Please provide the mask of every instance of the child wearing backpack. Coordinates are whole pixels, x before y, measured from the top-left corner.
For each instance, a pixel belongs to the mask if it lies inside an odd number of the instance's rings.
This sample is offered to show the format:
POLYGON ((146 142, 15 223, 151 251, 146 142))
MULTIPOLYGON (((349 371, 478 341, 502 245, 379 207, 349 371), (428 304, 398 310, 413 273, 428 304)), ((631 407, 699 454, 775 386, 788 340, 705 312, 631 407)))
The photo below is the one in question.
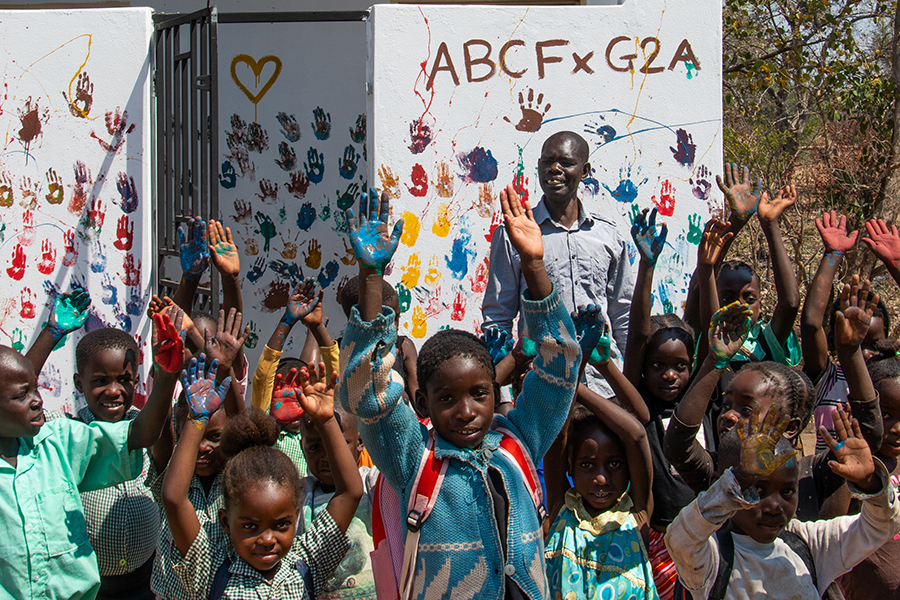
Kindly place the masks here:
POLYGON ((223 505, 217 516, 227 538, 221 543, 213 543, 187 497, 197 452, 209 417, 219 406, 225 393, 225 383, 217 390, 213 388, 214 366, 206 377, 201 366, 192 361, 190 378, 183 374, 191 412, 167 470, 163 490, 165 512, 178 553, 173 570, 192 599, 266 597, 286 600, 313 599, 319 594, 348 549, 346 533, 363 492, 354 461, 335 418, 333 408, 333 383, 326 382, 324 365, 301 376, 301 388, 294 388, 298 403, 319 427, 334 473, 335 495, 303 535, 294 536, 300 512, 300 478, 294 465, 285 454, 271 447, 277 439, 278 427, 272 418, 254 408, 231 419, 223 437, 223 452, 229 456, 222 479, 223 505))
POLYGON ((404 386, 392 373, 396 335, 393 310, 382 307, 382 277, 402 234, 401 220, 388 235, 389 196, 383 193, 380 204, 375 190, 362 198, 358 223, 349 210, 350 241, 360 264, 361 289, 359 305, 354 308, 342 342, 341 359, 344 375, 338 391, 345 408, 359 417, 361 434, 376 466, 399 497, 400 506, 409 506, 410 494, 414 494, 413 508, 406 515, 404 567, 399 586, 401 597, 427 598, 448 597, 494 599, 506 598, 548 598, 540 517, 534 505, 541 494, 531 467, 527 484, 517 459, 509 459, 506 441, 530 462, 543 456, 565 422, 575 390, 581 353, 571 320, 544 270, 541 232, 527 200, 523 209, 512 185, 500 193, 506 230, 520 257, 528 291, 522 296, 527 333, 538 347, 533 369, 526 377, 516 407, 506 417, 493 414, 499 395, 492 358, 483 342, 471 334, 455 330, 440 331, 423 344, 416 363, 419 384, 415 402, 430 417, 433 428, 430 432, 401 400, 404 386), (423 478, 441 485, 436 495, 418 494, 423 478), (419 470, 424 460, 440 470, 419 470))
POLYGON ((900 529, 900 506, 884 465, 872 459, 867 443, 862 439, 858 423, 838 408, 833 413, 838 442, 823 430, 823 435, 836 458, 830 465, 836 474, 845 478, 854 497, 862 501, 862 515, 809 522, 793 520, 798 498, 799 465, 795 450, 783 436, 791 416, 781 413, 777 405, 771 405, 761 424, 759 406, 754 407, 749 424, 731 429, 720 438, 719 465, 723 472, 716 483, 683 510, 668 529, 665 540, 683 585, 697 599, 737 599, 765 597, 817 600, 834 581, 893 537, 900 529))
MULTIPOLYGON (((555 443, 544 459, 551 519, 562 504, 544 544, 551 598, 658 599, 646 546, 649 537, 648 514, 652 501, 651 494, 653 471, 646 431, 639 421, 621 407, 584 386, 578 385, 577 400, 580 404, 575 410, 569 424, 564 444, 555 443), (574 489, 567 489, 566 470, 572 478, 574 489)), ((585 335, 581 336, 583 356, 588 356, 619 398, 637 392, 611 361, 606 323, 596 349, 584 347, 585 335)), ((572 316, 580 332, 579 323, 584 321, 585 310, 572 316)))

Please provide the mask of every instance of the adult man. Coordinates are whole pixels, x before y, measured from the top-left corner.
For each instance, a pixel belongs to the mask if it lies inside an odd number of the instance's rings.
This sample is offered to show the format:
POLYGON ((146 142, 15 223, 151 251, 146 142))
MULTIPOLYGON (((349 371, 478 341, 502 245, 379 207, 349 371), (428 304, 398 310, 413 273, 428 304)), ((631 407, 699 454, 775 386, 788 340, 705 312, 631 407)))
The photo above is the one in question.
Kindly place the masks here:
MULTIPOLYGON (((562 131, 552 135, 544 143, 538 165, 538 175, 544 195, 532 212, 542 231, 545 267, 567 309, 573 312, 577 306, 595 304, 599 306, 612 331, 612 358, 620 368, 627 335, 631 300, 634 290, 634 277, 627 254, 627 245, 614 223, 586 210, 578 196, 579 184, 590 174, 589 146, 581 136, 571 131, 562 131)), ((520 311, 520 294, 526 286, 520 268, 519 258, 506 236, 504 228, 498 226, 491 241, 490 272, 482 309, 484 322, 481 329, 494 327, 511 332, 513 320, 520 311)), ((612 396, 612 389, 593 368, 589 368, 586 375, 589 388, 608 397, 612 396)))

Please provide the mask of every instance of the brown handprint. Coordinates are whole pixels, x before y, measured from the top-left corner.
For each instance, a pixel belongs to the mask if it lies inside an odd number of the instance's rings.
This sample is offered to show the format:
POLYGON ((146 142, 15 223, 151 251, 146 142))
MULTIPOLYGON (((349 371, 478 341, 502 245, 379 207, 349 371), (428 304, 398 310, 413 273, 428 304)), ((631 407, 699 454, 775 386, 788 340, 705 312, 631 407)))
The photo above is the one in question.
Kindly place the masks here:
POLYGON ((44 198, 51 204, 61 204, 64 198, 64 191, 62 181, 52 167, 47 171, 48 191, 44 198))
POLYGON ((298 171, 290 173, 290 182, 286 184, 289 192, 297 198, 300 199, 304 198, 308 190, 310 183, 308 177, 304 171, 298 169, 298 171))
POLYGON ((342 263, 347 266, 351 266, 356 264, 357 260, 355 255, 352 249, 348 244, 346 238, 342 237, 343 242, 345 250, 345 255, 339 257, 342 263))
POLYGON ((491 183, 483 183, 479 188, 479 193, 478 200, 475 204, 475 209, 479 216, 486 219, 492 217, 494 213, 494 208, 496 197, 493 193, 491 183))
POLYGON ((234 200, 235 213, 233 216, 234 222, 250 222, 252 219, 252 209, 244 199, 234 200))
POLYGON ((72 115, 79 118, 88 118, 93 102, 93 85, 86 70, 78 74, 75 93, 70 101, 65 92, 62 93, 72 115))
MULTIPOLYGON (((519 106, 522 113, 521 119, 515 126, 515 130, 526 132, 535 132, 540 128, 543 118, 552 106, 548 101, 542 113, 540 107, 543 101, 543 94, 539 93, 535 103, 534 90, 528 87, 527 100, 527 104, 522 92, 520 91, 518 95, 519 106)), ((505 122, 513 123, 508 117, 504 117, 505 122)))
POLYGON ((278 184, 264 178, 259 181, 260 193, 254 194, 261 200, 267 203, 271 203, 277 200, 278 188, 278 184))
POLYGON ((298 247, 296 243, 297 239, 299 236, 299 230, 293 240, 287 240, 282 236, 280 236, 283 243, 284 248, 280 253, 282 257, 287 260, 292 260, 296 258, 298 250, 298 247))
POLYGON ((302 252, 305 259, 305 264, 311 269, 319 269, 321 265, 321 246, 317 240, 313 239, 308 242, 307 251, 302 252))
POLYGON ((20 205, 27 210, 34 210, 37 206, 37 195, 40 185, 40 181, 32 182, 30 177, 23 176, 20 181, 20 190, 22 194, 22 198, 20 201, 20 205))
POLYGON ((120 112, 120 107, 116 107, 114 111, 107 111, 105 114, 105 122, 107 131, 111 137, 110 141, 108 142, 100 138, 96 133, 92 132, 90 136, 97 140, 101 147, 108 152, 117 153, 122 146, 124 142, 125 135, 132 133, 135 128, 135 124, 128 125, 128 114, 127 110, 120 112))
POLYGON ((8 208, 12 206, 14 200, 12 182, 8 174, 4 172, 0 174, 0 206, 8 208))
POLYGON ((438 173, 435 188, 439 197, 445 198, 449 198, 453 196, 453 177, 450 171, 449 164, 445 161, 441 161, 437 166, 438 173))
POLYGON ((392 199, 399 199, 401 194, 399 179, 394 176, 390 168, 383 165, 378 169, 378 174, 381 180, 383 190, 388 192, 388 193, 392 199))

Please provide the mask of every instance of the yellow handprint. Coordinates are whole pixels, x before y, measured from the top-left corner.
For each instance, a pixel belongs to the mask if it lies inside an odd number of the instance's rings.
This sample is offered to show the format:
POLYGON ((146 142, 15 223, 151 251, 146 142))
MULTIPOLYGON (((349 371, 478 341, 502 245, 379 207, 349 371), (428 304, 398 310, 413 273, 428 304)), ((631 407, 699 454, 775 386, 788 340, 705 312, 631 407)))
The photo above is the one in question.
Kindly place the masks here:
POLYGON ((345 255, 340 257, 341 262, 345 265, 350 266, 357 264, 357 259, 352 249, 348 244, 346 238, 342 238, 345 250, 345 255))
POLYGON ((393 175, 390 168, 383 165, 378 169, 378 174, 381 180, 383 190, 388 192, 391 198, 398 199, 400 198, 400 187, 398 178, 393 175))
POLYGON ((427 333, 426 315, 424 311, 420 306, 416 306, 413 310, 412 321, 413 326, 410 334, 417 339, 421 339, 425 337, 427 333))
POLYGON ((438 208, 438 213, 437 218, 432 227, 432 230, 434 234, 440 237, 446 237, 449 232, 451 224, 450 222, 449 205, 445 203, 441 203, 438 208))
POLYGON ((417 253, 412 253, 409 258, 406 266, 401 268, 404 274, 401 278, 401 282, 409 289, 415 288, 418 284, 420 273, 421 262, 417 253))
POLYGON ((318 241, 314 239, 309 241, 306 252, 303 253, 305 260, 305 264, 311 269, 319 269, 321 262, 321 247, 318 241))
POLYGON ((429 262, 429 268, 424 279, 425 284, 434 287, 437 285, 441 278, 441 273, 439 269, 440 263, 437 255, 433 255, 429 262))
POLYGON ((420 220, 418 216, 406 210, 403 215, 404 226, 400 241, 409 247, 413 247, 416 241, 420 231, 420 220))

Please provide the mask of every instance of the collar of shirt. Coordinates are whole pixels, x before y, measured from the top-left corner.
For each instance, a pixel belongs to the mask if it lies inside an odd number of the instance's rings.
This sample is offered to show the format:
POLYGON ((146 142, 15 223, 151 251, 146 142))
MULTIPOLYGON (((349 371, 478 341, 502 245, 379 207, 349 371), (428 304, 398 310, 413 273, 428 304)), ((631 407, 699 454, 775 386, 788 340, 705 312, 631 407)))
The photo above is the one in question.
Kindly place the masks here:
MULTIPOLYGON (((299 536, 294 538, 291 550, 281 559, 280 564, 276 567, 277 571, 272 579, 266 578, 264 574, 253 567, 238 555, 230 541, 226 542, 228 546, 227 554, 231 560, 228 572, 233 575, 239 575, 256 581, 263 582, 273 590, 277 590, 295 573, 299 575, 295 568, 295 564, 298 558, 293 550, 298 544, 299 536)), ((312 597, 312 591, 309 596, 312 597)))
MULTIPOLYGON (((96 416, 91 411, 86 405, 77 412, 77 420, 79 420, 86 424, 89 424, 97 420, 96 416)), ((124 420, 132 420, 139 414, 140 410, 132 405, 127 411, 124 417, 124 420)))
POLYGON ((533 215, 536 222, 540 225, 549 220, 555 227, 565 230, 579 229, 587 227, 594 224, 594 218, 585 210, 581 199, 577 199, 579 215, 576 228, 574 225, 572 229, 568 229, 553 219, 550 214, 545 204, 543 196, 541 200, 533 210, 533 215))

